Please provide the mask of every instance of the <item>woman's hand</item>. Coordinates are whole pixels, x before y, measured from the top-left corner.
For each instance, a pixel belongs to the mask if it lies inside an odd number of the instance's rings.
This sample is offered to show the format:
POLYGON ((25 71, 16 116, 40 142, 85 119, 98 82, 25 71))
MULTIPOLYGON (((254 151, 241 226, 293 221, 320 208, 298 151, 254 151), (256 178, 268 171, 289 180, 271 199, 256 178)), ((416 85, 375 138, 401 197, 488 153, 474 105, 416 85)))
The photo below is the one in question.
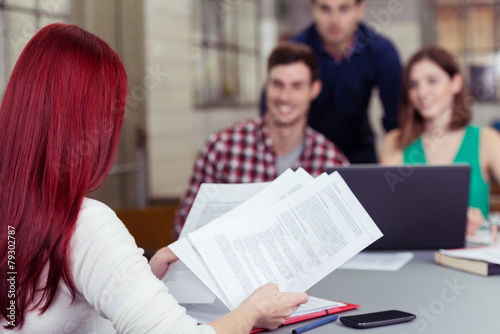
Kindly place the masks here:
POLYGON ((308 301, 308 295, 305 293, 298 293, 280 292, 276 284, 269 283, 255 290, 254 293, 241 303, 239 307, 224 316, 209 323, 216 330, 217 334, 248 334, 253 327, 259 328, 274 329, 283 324, 288 317, 291 316, 300 305, 308 301))
POLYGON ((170 263, 179 259, 168 247, 163 247, 156 252, 152 257, 149 262, 149 264, 154 275, 160 279, 162 278, 166 271, 170 263))
POLYGON ((298 293, 280 292, 278 286, 273 283, 268 283, 254 291, 254 293, 243 302, 239 307, 248 308, 252 308, 257 316, 255 322, 254 327, 270 329, 274 329, 284 323, 286 319, 292 315, 300 305, 308 301, 308 295, 305 293, 298 293))
POLYGON ((474 236, 477 230, 482 226, 485 219, 485 218, 482 214, 481 210, 477 208, 469 208, 467 214, 466 236, 474 236))

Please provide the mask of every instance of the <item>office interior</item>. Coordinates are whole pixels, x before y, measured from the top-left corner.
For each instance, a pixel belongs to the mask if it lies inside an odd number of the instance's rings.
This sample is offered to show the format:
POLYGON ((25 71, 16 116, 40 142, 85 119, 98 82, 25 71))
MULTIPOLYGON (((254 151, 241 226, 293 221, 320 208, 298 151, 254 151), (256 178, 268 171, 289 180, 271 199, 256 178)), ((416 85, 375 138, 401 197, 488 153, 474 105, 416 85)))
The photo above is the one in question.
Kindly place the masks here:
MULTIPOLYGON (((162 232, 148 233, 163 235, 177 203, 185 189, 197 154, 204 140, 212 133, 234 123, 257 115, 260 92, 266 76, 266 58, 278 41, 285 40, 310 24, 310 0, 0 0, 0 97, 4 92, 10 73, 21 50, 38 29, 52 22, 68 22, 85 28, 107 41, 122 57, 128 74, 130 91, 119 151, 113 170, 103 186, 90 196, 98 199, 123 214, 125 224, 128 218, 139 221, 143 230, 145 220, 152 220, 162 232)), ((500 121, 500 52, 500 0, 366 0, 365 21, 373 28, 393 41, 403 62, 423 45, 438 44, 453 52, 459 59, 473 97, 473 124, 494 126, 500 121)), ((384 134, 380 124, 381 106, 375 90, 370 107, 370 115, 379 143, 384 134)), ((152 245, 164 243, 163 238, 152 245)))

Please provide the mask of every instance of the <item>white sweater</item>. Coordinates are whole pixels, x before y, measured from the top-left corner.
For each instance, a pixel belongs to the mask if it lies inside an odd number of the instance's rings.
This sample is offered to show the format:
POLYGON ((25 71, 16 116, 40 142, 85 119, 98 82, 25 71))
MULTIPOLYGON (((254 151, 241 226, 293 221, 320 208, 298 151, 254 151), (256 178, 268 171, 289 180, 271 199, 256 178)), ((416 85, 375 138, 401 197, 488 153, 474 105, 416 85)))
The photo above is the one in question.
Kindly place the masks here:
POLYGON ((96 200, 84 199, 74 235, 71 241, 70 267, 76 288, 76 300, 71 304, 71 295, 65 284, 60 282, 59 289, 49 309, 40 316, 38 311, 28 313, 23 328, 14 330, 4 330, 5 320, 1 319, 2 333, 12 333, 41 334, 48 333, 67 334, 150 333, 173 333, 177 334, 206 333, 214 334, 215 330, 209 326, 197 326, 197 321, 185 314, 185 311, 169 293, 167 287, 153 275, 147 261, 142 255, 142 250, 138 249, 132 236, 110 208, 96 200))

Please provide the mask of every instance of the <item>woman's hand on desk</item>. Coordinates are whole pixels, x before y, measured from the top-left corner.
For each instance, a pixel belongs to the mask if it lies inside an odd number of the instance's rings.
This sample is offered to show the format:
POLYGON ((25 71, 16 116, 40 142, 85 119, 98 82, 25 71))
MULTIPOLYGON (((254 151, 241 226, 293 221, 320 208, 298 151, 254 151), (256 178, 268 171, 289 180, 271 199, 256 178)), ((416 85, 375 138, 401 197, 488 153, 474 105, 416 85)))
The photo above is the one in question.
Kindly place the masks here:
POLYGON ((149 264, 154 275, 160 279, 162 278, 165 273, 167 269, 169 264, 179 259, 168 247, 163 247, 156 252, 152 257, 149 262, 149 264))
POLYGON ((485 219, 485 218, 482 214, 481 210, 477 208, 469 208, 467 214, 467 218, 466 235, 469 236, 474 236, 477 230, 482 226, 485 219))

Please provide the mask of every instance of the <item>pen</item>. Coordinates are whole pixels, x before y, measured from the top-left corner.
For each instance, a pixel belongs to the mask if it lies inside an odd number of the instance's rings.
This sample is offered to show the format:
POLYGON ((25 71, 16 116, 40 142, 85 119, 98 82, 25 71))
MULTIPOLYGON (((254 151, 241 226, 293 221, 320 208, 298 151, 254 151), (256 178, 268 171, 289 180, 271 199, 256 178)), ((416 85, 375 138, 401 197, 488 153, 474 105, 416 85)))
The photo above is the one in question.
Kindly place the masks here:
POLYGON ((323 317, 320 319, 314 322, 298 328, 292 330, 292 334, 299 334, 309 330, 323 325, 334 321, 338 319, 338 314, 334 314, 329 316, 323 317))

